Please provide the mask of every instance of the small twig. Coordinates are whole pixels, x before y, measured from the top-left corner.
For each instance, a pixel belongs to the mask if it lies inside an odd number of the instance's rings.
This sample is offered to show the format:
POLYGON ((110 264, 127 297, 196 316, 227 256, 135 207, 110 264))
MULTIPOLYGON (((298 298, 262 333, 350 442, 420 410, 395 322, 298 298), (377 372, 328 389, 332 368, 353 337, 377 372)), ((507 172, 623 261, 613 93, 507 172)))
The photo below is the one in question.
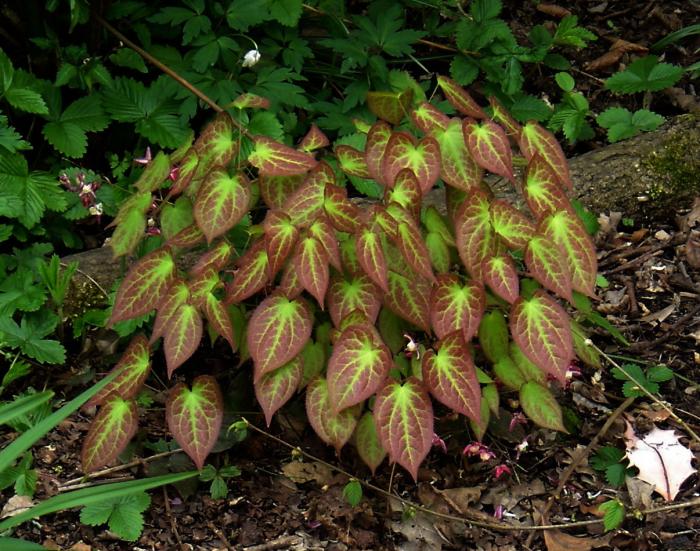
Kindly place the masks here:
POLYGON ((645 342, 632 344, 626 348, 631 352, 639 353, 646 350, 655 348, 656 346, 665 342, 673 335, 686 327, 686 322, 695 316, 700 310, 700 302, 691 310, 676 320, 671 328, 665 334, 660 336, 653 340, 645 342))
POLYGON ((628 262, 611 269, 603 272, 606 275, 610 275, 629 270, 638 266, 653 257, 660 256, 664 252, 661 250, 654 250, 643 254, 636 258, 628 262))
POLYGON ((220 529, 216 527, 212 521, 207 521, 207 525, 210 529, 216 536, 221 542, 228 551, 235 551, 233 546, 229 543, 224 534, 220 529))
MULTIPOLYGON (((543 521, 548 517, 548 514, 555 501, 559 498, 566 484, 576 469, 589 455, 591 451, 605 435, 612 425, 620 416, 634 401, 634 397, 629 397, 616 408, 609 416, 606 421, 598 432, 585 448, 579 452, 573 457, 570 465, 563 471, 558 484, 554 492, 549 499, 541 513, 543 521)), ((526 547, 531 544, 534 533, 532 533, 526 541, 526 547)))
POLYGON ((171 529, 181 551, 186 551, 186 548, 183 543, 180 537, 175 520, 171 513, 171 511, 169 499, 166 486, 162 486, 163 493, 165 510, 170 523, 171 529))
MULTIPOLYGON (((248 427, 279 444, 292 450, 296 450, 308 459, 322 464, 348 477, 357 480, 362 486, 387 497, 395 499, 406 506, 433 516, 443 519, 499 531, 525 531, 556 530, 602 524, 603 518, 582 521, 534 526, 530 525, 515 525, 505 522, 499 523, 474 520, 435 511, 397 495, 388 493, 385 489, 368 482, 361 480, 342 468, 317 457, 286 441, 252 424, 247 419, 241 418, 247 423, 248 427)), ((670 510, 700 506, 700 497, 686 502, 652 508, 640 511, 633 511, 626 514, 625 518, 632 518, 670 510)), ((473 514, 477 516, 484 516, 483 512, 466 509, 465 514, 473 514)))
POLYGON ((285 535, 271 541, 261 544, 245 547, 244 546, 243 551, 270 551, 279 549, 288 548, 293 545, 297 545, 303 542, 301 537, 294 535, 285 535))
POLYGON ((149 462, 182 452, 182 449, 178 449, 159 453, 145 458, 139 458, 128 463, 104 469, 90 473, 80 477, 69 480, 59 486, 59 491, 66 491, 67 487, 84 481, 96 478, 100 478, 104 476, 125 470, 137 466, 146 464, 149 462))
MULTIPOLYGON (((76 268, 76 272, 80 274, 87 279, 94 285, 96 286, 99 291, 103 294, 106 299, 109 299, 109 295, 105 289, 89 274, 79 268, 76 268)), ((69 266, 61 261, 61 267, 67 268, 69 266)))
POLYGON ((109 484, 117 482, 122 482, 128 480, 132 480, 135 478, 131 475, 123 475, 125 476, 116 477, 108 479, 103 480, 99 480, 91 482, 86 482, 69 485, 68 484, 60 486, 58 489, 59 492, 64 492, 102 485, 109 484))
POLYGON ((655 403, 667 411, 672 419, 682 426, 685 431, 697 442, 700 443, 700 436, 684 421, 679 417, 678 417, 670 406, 655 396, 648 390, 623 367, 616 362, 602 350, 594 344, 590 344, 613 366, 619 370, 631 381, 635 384, 638 389, 655 403))

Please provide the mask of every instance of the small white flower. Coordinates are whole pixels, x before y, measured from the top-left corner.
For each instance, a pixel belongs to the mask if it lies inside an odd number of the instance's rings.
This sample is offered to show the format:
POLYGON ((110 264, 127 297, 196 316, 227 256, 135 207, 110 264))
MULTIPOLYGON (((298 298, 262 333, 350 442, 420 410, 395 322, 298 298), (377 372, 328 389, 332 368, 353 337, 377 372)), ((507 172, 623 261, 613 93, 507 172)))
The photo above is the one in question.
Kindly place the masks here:
POLYGON ((89 208, 89 214, 95 216, 99 216, 103 214, 103 207, 102 203, 97 203, 89 208))
POLYGON ((251 67, 258 63, 261 57, 260 52, 256 49, 252 49, 247 52, 244 56, 242 64, 243 67, 251 67))

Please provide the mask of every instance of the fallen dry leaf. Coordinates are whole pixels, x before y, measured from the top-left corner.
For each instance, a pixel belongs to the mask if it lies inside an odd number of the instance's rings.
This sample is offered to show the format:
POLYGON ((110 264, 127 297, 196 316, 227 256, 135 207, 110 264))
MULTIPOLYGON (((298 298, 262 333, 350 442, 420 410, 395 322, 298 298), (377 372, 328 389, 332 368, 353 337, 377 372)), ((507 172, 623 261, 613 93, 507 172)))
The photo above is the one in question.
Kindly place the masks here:
POLYGON ((694 456, 691 450, 681 444, 674 430, 662 430, 655 426, 643 439, 638 438, 632 425, 626 420, 627 428, 624 435, 627 449, 627 456, 632 466, 636 466, 639 470, 638 478, 653 485, 658 493, 667 501, 672 501, 676 496, 683 482, 697 471, 690 465, 694 456))
POLYGON ((685 252, 687 261, 690 266, 695 269, 700 269, 700 230, 694 229, 690 230, 686 244, 685 252))
POLYGON ((566 8, 553 4, 538 3, 536 7, 538 11, 554 17, 563 18, 572 15, 572 12, 566 8))
POLYGON ((585 68, 590 71, 595 71, 610 67, 619 61, 620 59, 625 53, 630 52, 645 53, 649 50, 647 48, 639 44, 629 42, 621 39, 616 39, 607 52, 586 64, 585 68))
POLYGON ((34 501, 29 496, 14 495, 6 502, 0 513, 0 518, 11 517, 19 514, 25 511, 35 505, 34 501))
POLYGON ((578 537, 572 536, 558 530, 545 530, 544 535, 545 543, 548 551, 589 551, 594 548, 607 545, 610 539, 610 535, 597 538, 585 537, 578 537))
POLYGON ((311 481, 315 481, 321 486, 329 484, 333 477, 333 471, 327 466, 318 462, 307 462, 293 461, 282 466, 282 472, 291 480, 296 483, 305 483, 311 481))

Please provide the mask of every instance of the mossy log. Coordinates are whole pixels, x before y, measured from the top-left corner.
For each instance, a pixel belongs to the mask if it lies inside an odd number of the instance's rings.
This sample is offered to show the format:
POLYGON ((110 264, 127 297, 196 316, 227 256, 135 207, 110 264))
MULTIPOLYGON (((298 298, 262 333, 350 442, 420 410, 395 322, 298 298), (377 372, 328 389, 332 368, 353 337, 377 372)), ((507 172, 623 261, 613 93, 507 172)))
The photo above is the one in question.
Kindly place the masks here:
MULTIPOLYGON (((694 115, 683 115, 671 120, 654 132, 640 134, 636 137, 583 154, 570 160, 570 168, 574 186, 574 196, 595 214, 618 211, 639 221, 672 220, 679 210, 691 206, 694 197, 700 195, 700 118, 694 115)), ((79 261, 79 266, 66 307, 66 312, 73 315, 105 301, 103 290, 110 290, 115 280, 124 272, 120 260, 113 260, 110 247, 104 247, 65 257, 64 262, 79 261)), ((517 203, 522 202, 511 184, 495 177, 489 183, 496 194, 517 203)), ((437 189, 429 193, 426 202, 435 205, 444 213, 444 192, 437 189)), ((185 256, 182 260, 183 266, 192 265, 195 256, 185 256)))

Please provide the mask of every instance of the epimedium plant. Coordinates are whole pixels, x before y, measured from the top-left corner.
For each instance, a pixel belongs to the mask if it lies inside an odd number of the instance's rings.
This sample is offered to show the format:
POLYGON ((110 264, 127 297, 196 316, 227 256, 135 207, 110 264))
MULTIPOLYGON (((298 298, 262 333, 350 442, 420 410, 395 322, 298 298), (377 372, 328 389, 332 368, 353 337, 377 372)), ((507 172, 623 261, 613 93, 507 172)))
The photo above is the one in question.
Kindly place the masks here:
MULTIPOLYGON (((554 136, 534 121, 520 126, 494 97, 485 110, 454 80, 440 76, 436 83, 459 116, 451 117, 429 102, 408 76, 404 90, 369 92, 366 103, 379 119, 373 123, 355 121, 363 145, 332 144, 315 125, 295 147, 248 131, 249 112, 269 106, 267 99, 247 93, 235 100, 230 112, 221 110, 191 145, 169 154, 158 152, 135 183, 138 191, 120 208, 111 245, 116 257, 130 255, 158 219, 165 243, 133 263, 116 293, 110 324, 155 313, 151 335, 135 335, 115 368, 119 375, 90 402, 100 407, 83 445, 83 470, 92 471, 114 460, 137 431, 138 411, 134 398, 150 373, 153 346, 161 337, 169 379, 196 352, 205 331, 228 342, 242 364, 251 359, 255 394, 269 425, 275 413, 298 392, 304 391, 308 421, 320 438, 339 452, 352 439, 362 460, 374 471, 386 458, 401 465, 415 478, 434 441, 434 401, 467 418, 477 439, 482 439, 492 415, 498 415, 500 392, 517 392, 523 412, 540 426, 566 432, 552 385, 566 385, 576 353, 585 361, 591 361, 584 331, 561 304, 591 306, 586 297, 594 295, 597 267, 594 245, 567 197, 572 185, 565 157, 554 136), (494 196, 484 178, 486 171, 505 178, 522 194, 528 212, 494 196), (346 177, 372 181, 383 191, 380 199, 361 206, 347 195, 346 177), (444 212, 425 201, 435 186, 444 188, 444 212), (184 267, 178 259, 188 249, 202 252, 191 267, 184 267), (522 177, 514 171, 514 145, 527 166, 522 177)), ((216 378, 199 373, 191 383, 176 382, 166 401, 166 422, 174 437, 200 470, 221 431, 224 403, 216 378)))

